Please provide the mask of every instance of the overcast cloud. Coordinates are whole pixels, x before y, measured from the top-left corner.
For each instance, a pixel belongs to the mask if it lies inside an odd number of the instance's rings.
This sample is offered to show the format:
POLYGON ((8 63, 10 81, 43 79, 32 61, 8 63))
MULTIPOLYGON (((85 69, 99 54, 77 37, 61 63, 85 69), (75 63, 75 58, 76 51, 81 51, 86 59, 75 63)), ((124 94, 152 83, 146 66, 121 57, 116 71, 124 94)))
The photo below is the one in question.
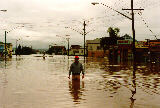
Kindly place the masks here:
MULTIPOLYGON (((124 35, 125 33, 132 34, 131 27, 131 21, 128 19, 118 14, 114 11, 102 5, 94 5, 96 6, 91 5, 91 2, 101 2, 119 11, 124 13, 130 17, 130 11, 123 11, 122 8, 130 8, 130 0, 1 0, 0 6, 0 10, 5 9, 9 10, 5 13, 0 11, 0 41, 4 41, 4 30, 8 31, 13 30, 7 34, 7 42, 11 42, 15 47, 15 40, 20 38, 19 44, 23 44, 23 46, 33 46, 33 48, 48 48, 48 46, 52 44, 63 45, 67 45, 67 42, 63 39, 59 37, 56 37, 56 35, 64 36, 66 35, 70 35, 70 44, 76 44, 83 45, 83 36, 76 32, 70 29, 66 29, 65 27, 71 27, 81 32, 83 31, 83 26, 82 24, 85 19, 87 21, 87 25, 86 30, 87 32, 93 29, 96 30, 87 34, 86 39, 92 39, 99 38, 104 36, 108 36, 107 31, 106 33, 108 27, 116 27, 120 28, 120 35, 124 35), (15 27, 24 25, 24 27, 20 27, 16 28, 15 27)), ((135 8, 142 8, 146 9, 143 11, 141 16, 137 13, 140 11, 135 11, 135 20, 136 38, 137 40, 154 39, 154 34, 157 35, 157 38, 160 38, 160 19, 159 21, 160 13, 159 14, 160 6, 160 0, 134 0, 135 8), (148 30, 150 29, 154 32, 152 33, 148 30)))

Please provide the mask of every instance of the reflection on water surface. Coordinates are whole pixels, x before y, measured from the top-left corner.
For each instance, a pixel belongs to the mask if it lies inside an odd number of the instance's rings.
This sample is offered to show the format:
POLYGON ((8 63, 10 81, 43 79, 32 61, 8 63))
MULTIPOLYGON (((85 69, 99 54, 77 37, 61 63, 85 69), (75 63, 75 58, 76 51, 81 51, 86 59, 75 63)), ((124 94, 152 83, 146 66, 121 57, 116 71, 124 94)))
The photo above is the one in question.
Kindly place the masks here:
POLYGON ((80 58, 80 62, 83 63, 85 70, 86 74, 84 79, 78 82, 75 82, 68 79, 68 72, 70 64, 74 61, 73 57, 68 58, 67 56, 57 56, 55 55, 50 57, 48 56, 44 59, 41 57, 34 57, 37 55, 32 55, 28 56, 14 57, 6 62, 0 60, 0 108, 69 108, 73 107, 94 108, 151 108, 159 108, 160 106, 159 102, 160 98, 160 64, 151 64, 141 63, 134 65, 130 62, 125 62, 121 63, 108 61, 108 58, 101 58, 97 59, 93 58, 87 58, 85 62, 83 61, 83 57, 80 58))

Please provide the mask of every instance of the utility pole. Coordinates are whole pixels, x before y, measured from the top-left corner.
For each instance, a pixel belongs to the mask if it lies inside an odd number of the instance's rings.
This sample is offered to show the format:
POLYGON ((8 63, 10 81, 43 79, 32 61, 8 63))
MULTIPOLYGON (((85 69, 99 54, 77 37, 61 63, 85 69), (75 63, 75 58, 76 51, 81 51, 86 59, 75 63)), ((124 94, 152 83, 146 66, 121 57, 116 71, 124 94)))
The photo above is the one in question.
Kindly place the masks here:
POLYGON ((68 58, 69 56, 69 39, 71 38, 66 38, 68 42, 68 58))
POLYGON ((15 53, 17 58, 17 42, 18 40, 16 38, 16 48, 15 53))
MULTIPOLYGON (((86 52, 86 46, 85 46, 85 36, 86 36, 86 34, 88 34, 90 31, 89 32, 86 32, 86 25, 88 25, 86 24, 86 21, 84 21, 83 26, 85 27, 83 28, 83 33, 78 31, 78 30, 76 30, 70 27, 65 27, 65 28, 69 28, 72 29, 74 31, 78 32, 80 34, 84 36, 84 60, 86 55, 85 51, 86 52)), ((92 31, 92 30, 91 30, 92 31)))
POLYGON ((16 48, 15 53, 17 57, 17 41, 20 39, 16 39, 16 48))
POLYGON ((83 33, 84 37, 84 61, 85 59, 85 40, 86 30, 85 26, 86 28, 86 24, 84 20, 84 25, 83 23, 84 27, 83 31, 84 29, 84 35, 83 33))
POLYGON ((132 19, 132 30, 133 40, 133 44, 132 48, 133 52, 133 59, 135 62, 135 56, 136 52, 135 45, 135 32, 134 19, 134 10, 145 10, 143 9, 134 9, 134 4, 133 0, 131 0, 131 9, 121 9, 124 10, 131 10, 132 17, 131 21, 132 19))
POLYGON ((6 39, 7 31, 5 31, 5 62, 6 60, 7 49, 6 44, 7 46, 6 42, 6 39))
POLYGON ((150 43, 150 39, 146 39, 147 41, 148 48, 148 52, 149 58, 148 57, 149 61, 148 59, 149 63, 151 60, 151 52, 150 43))
POLYGON ((131 0, 131 8, 132 12, 131 10, 132 18, 132 26, 133 40, 133 57, 134 59, 133 60, 135 61, 135 53, 136 55, 135 46, 135 34, 134 21, 134 17, 133 4, 133 0, 131 0))

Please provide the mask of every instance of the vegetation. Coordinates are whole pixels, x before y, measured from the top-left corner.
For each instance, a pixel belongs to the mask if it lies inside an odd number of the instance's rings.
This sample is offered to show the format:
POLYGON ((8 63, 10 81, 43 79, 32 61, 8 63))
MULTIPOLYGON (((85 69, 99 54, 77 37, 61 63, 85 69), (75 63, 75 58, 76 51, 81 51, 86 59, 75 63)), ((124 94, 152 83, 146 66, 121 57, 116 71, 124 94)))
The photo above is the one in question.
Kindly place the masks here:
POLYGON ((36 54, 36 51, 34 50, 30 47, 25 47, 27 46, 23 47, 21 47, 20 44, 16 50, 16 55, 25 55, 36 54))
POLYGON ((55 53, 55 51, 53 47, 50 47, 46 52, 46 53, 52 55, 50 54, 55 53))
POLYGON ((65 53, 66 49, 65 47, 59 46, 51 46, 46 53, 49 54, 53 54, 54 52, 55 55, 59 55, 60 53, 60 55, 64 53, 65 53))
POLYGON ((30 47, 22 47, 22 53, 20 54, 25 55, 36 54, 36 51, 34 50, 30 47))
POLYGON ((108 32, 110 37, 115 38, 120 36, 118 35, 120 31, 120 29, 119 28, 115 28, 109 27, 107 31, 108 32))
POLYGON ((123 39, 123 38, 119 36, 120 29, 119 28, 115 28, 109 27, 107 31, 109 33, 109 37, 102 37, 100 42, 101 46, 104 50, 104 51, 108 49, 109 49, 110 45, 114 45, 117 44, 117 40, 122 39, 123 39))

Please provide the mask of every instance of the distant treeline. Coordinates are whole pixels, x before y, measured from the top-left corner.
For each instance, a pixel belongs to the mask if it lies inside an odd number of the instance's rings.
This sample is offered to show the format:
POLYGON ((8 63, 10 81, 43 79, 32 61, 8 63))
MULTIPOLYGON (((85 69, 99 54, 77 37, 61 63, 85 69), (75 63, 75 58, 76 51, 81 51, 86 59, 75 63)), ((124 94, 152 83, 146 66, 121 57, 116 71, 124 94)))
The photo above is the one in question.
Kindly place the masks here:
POLYGON ((25 47, 27 46, 23 47, 22 47, 19 45, 15 52, 17 56, 18 55, 25 55, 36 54, 36 50, 35 50, 30 47, 25 47))

